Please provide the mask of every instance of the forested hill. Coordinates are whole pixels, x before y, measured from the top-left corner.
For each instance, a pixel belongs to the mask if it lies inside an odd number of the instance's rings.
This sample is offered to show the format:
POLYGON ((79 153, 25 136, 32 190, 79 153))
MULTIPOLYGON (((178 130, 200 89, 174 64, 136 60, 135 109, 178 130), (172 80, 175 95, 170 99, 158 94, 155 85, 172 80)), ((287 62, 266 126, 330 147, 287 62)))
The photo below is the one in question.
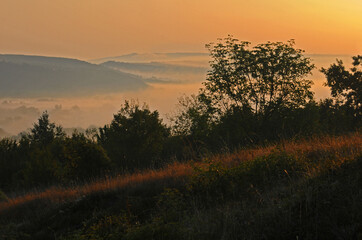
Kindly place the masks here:
POLYGON ((11 55, 0 55, 0 95, 10 97, 27 97, 56 96, 87 95, 95 93, 107 93, 141 89, 147 87, 142 78, 138 76, 118 71, 102 66, 74 59, 37 56, 11 55))

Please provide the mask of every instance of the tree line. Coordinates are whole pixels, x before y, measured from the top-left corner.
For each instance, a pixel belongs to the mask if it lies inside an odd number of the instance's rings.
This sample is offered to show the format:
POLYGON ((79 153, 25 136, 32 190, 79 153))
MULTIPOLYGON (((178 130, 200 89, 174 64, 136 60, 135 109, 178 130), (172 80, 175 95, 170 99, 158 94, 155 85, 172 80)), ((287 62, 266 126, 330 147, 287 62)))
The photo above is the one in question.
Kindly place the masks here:
POLYGON ((294 41, 262 43, 252 47, 250 43, 229 37, 207 45, 212 59, 209 72, 203 86, 197 95, 182 97, 179 102, 179 111, 171 120, 171 125, 164 124, 157 111, 152 111, 145 105, 141 105, 134 101, 126 101, 110 123, 98 129, 88 129, 86 134, 75 132, 71 136, 67 136, 61 127, 51 122, 48 113, 44 112, 28 133, 22 134, 19 140, 7 138, 0 140, 0 189, 6 192, 56 184, 68 184, 77 183, 102 176, 136 171, 147 168, 159 168, 173 161, 196 160, 205 154, 233 150, 258 144, 265 144, 283 139, 306 137, 322 134, 340 134, 361 130, 361 119, 362 55, 353 56, 353 68, 347 69, 339 59, 328 68, 319 69, 326 77, 326 85, 331 89, 331 97, 317 102, 311 89, 312 82, 307 78, 315 67, 311 59, 303 55, 304 51, 296 48, 294 41))

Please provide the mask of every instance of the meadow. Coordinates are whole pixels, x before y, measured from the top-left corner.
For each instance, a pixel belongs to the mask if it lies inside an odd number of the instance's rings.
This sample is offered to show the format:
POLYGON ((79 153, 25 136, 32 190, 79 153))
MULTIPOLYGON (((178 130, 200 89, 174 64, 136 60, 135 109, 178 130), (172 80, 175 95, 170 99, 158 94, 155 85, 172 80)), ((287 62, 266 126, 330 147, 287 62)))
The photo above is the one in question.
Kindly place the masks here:
POLYGON ((170 164, 162 169, 151 169, 123 176, 106 177, 86 184, 66 188, 56 187, 40 190, 36 190, 4 200, 0 203, 0 214, 1 226, 0 235, 2 239, 242 239, 359 239, 362 235, 362 214, 361 210, 362 198, 361 191, 362 137, 360 133, 336 137, 321 137, 292 141, 284 141, 268 146, 261 146, 218 155, 212 155, 200 161, 170 164))

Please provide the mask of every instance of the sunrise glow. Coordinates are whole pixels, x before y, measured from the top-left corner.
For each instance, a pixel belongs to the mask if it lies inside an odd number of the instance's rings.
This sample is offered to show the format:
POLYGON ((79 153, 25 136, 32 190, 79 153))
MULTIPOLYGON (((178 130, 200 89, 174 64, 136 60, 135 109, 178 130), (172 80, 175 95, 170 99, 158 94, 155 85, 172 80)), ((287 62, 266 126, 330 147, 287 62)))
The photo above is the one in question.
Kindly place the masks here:
POLYGON ((308 53, 341 54, 353 54, 362 51, 362 2, 358 0, 341 1, 337 0, 300 0, 296 1, 284 0, 271 1, 267 0, 248 1, 242 0, 227 0, 223 1, 213 0, 109 0, 105 1, 99 0, 55 0, 51 1, 43 0, 0 0, 0 44, 2 53, 20 53, 70 57, 88 59, 124 54, 131 52, 205 51, 204 44, 213 41, 217 38, 224 37, 230 34, 240 39, 254 42, 273 41, 285 41, 289 39, 296 39, 298 47, 305 49, 308 53))

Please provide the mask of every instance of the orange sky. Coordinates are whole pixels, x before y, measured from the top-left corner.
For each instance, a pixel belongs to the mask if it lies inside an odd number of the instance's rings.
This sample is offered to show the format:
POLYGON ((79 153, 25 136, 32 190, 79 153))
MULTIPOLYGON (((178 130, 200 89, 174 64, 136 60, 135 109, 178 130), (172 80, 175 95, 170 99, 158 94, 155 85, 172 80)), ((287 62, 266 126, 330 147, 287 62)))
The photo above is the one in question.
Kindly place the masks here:
POLYGON ((348 54, 362 54, 362 0, 356 0, 204 0, 0 0, 0 53, 32 54, 71 57, 83 59, 89 59, 126 54, 132 52, 148 52, 205 51, 204 44, 215 40, 220 37, 226 37, 228 33, 241 40, 246 40, 256 43, 268 41, 285 41, 292 38, 296 40, 298 47, 304 49, 309 53, 348 54))

